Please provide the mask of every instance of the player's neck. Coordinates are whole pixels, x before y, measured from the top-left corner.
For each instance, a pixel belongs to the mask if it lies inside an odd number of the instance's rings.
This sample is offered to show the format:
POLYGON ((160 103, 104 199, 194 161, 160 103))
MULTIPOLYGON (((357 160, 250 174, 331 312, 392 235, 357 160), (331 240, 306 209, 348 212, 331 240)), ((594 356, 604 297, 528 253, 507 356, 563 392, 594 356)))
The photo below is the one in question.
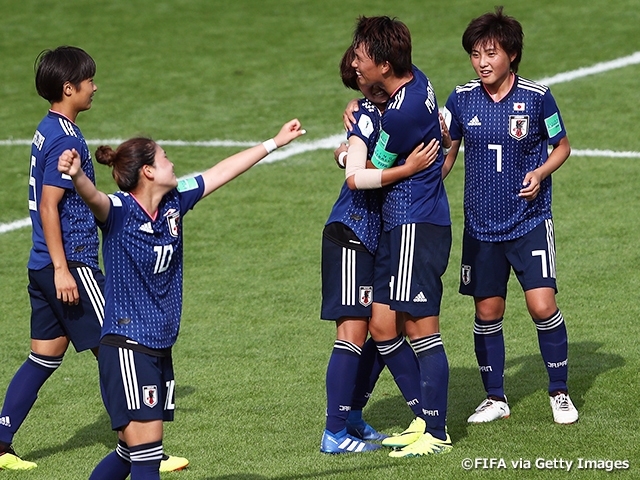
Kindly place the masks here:
POLYGON ((76 121, 79 111, 69 105, 65 102, 55 102, 51 104, 50 110, 54 112, 64 116, 74 123, 76 123, 76 121))
POLYGON ((489 85, 483 84, 483 86, 494 102, 498 102, 508 95, 512 88, 515 81, 515 75, 513 72, 509 72, 509 74, 501 81, 494 84, 489 85))
POLYGON ((406 76, 400 77, 391 76, 383 82, 384 90, 390 95, 388 96, 393 96, 397 91, 414 78, 413 72, 408 72, 406 76))

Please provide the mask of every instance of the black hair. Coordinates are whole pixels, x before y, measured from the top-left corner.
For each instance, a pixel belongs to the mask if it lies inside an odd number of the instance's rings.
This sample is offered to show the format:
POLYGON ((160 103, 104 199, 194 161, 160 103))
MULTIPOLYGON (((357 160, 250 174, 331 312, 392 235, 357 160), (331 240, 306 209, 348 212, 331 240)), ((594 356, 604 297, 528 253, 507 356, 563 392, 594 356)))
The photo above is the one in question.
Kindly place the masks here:
POLYGON ((96 65, 92 57, 83 50, 77 47, 67 46, 61 46, 53 50, 43 50, 37 57, 34 64, 36 90, 40 96, 52 103, 61 101, 63 97, 63 86, 68 81, 78 89, 82 81, 95 77, 96 65))

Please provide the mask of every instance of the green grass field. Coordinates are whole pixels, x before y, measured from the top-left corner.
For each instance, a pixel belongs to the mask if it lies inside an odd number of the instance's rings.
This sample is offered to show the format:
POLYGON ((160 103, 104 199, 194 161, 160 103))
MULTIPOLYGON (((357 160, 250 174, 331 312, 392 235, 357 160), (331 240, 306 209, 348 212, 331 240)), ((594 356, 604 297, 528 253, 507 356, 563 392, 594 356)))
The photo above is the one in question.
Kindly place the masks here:
MULTIPOLYGON (((28 142, 49 105, 34 92, 33 61, 41 50, 64 44, 81 46, 97 60, 97 91, 92 109, 77 118, 87 139, 123 139, 142 133, 167 141, 229 140, 256 143, 273 136, 287 119, 298 117, 308 133, 297 145, 311 145, 308 151, 256 167, 204 201, 185 218, 185 294, 181 334, 174 350, 177 387, 176 421, 165 426, 165 451, 190 458, 189 469, 162 478, 234 480, 350 479, 547 478, 612 478, 605 469, 579 469, 578 460, 627 460, 630 468, 612 473, 617 478, 638 478, 640 470, 638 447, 639 321, 640 260, 638 249, 640 91, 638 62, 551 86, 562 111, 574 154, 554 176, 554 209, 558 256, 559 301, 570 332, 570 392, 582 418, 576 426, 553 425, 546 392, 546 373, 538 352, 536 335, 517 282, 511 285, 505 324, 507 356, 506 385, 513 416, 490 425, 468 425, 465 420, 484 396, 473 352, 473 302, 457 293, 462 227, 462 164, 446 180, 452 210, 454 239, 441 316, 443 338, 451 366, 448 425, 456 448, 448 455, 416 459, 390 459, 384 451, 348 456, 326 456, 319 453, 325 407, 324 376, 335 333, 333 324, 320 321, 320 234, 343 180, 329 149, 315 147, 321 140, 340 133, 342 110, 353 94, 340 84, 337 66, 358 15, 395 15, 412 29, 415 63, 431 77, 441 106, 454 86, 474 76, 459 39, 470 19, 492 9, 495 2, 464 0, 389 1, 215 0, 72 0, 60 2, 0 0, 0 183, 0 227, 27 217, 28 142), (536 465, 537 459, 574 461, 571 472, 536 465), (461 465, 464 459, 480 460, 480 467, 465 471, 461 465), (481 468, 492 459, 506 461, 506 468, 481 468), (633 153, 620 159, 606 151, 633 153)), ((0 471, 0 479, 83 479, 116 444, 100 397, 96 363, 91 354, 69 352, 62 366, 40 392, 40 397, 14 441, 18 453, 39 465, 33 472, 0 471)), ((639 49, 640 0, 507 2, 505 11, 519 19, 525 29, 525 52, 519 73, 534 80, 633 55, 639 49)), ((26 266, 31 242, 29 227, 0 232, 0 396, 28 353, 29 319, 26 266)), ((387 433, 404 429, 412 417, 388 372, 384 373, 364 414, 371 424, 387 433)), ((239 149, 195 146, 165 146, 179 176, 200 171, 239 149)), ((106 192, 116 189, 107 168, 98 165, 98 184, 106 192)))

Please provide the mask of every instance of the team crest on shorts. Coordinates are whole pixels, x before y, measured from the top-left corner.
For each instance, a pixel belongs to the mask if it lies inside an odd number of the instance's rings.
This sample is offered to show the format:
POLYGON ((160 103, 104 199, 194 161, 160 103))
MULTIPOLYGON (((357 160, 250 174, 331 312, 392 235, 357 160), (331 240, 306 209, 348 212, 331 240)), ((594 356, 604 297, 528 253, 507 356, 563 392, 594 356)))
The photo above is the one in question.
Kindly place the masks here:
POLYGON ((509 115, 509 135, 513 138, 517 140, 524 139, 528 135, 529 131, 529 115, 509 115))
POLYGON ((372 304, 373 290, 373 286, 360 286, 359 291, 359 301, 362 306, 367 307, 372 304))
POLYGON ((143 400, 144 404, 151 408, 155 407, 158 402, 158 391, 157 386, 153 385, 148 386, 142 386, 143 394, 143 400))
POLYGON ((469 285, 471 281, 471 266, 463 264, 461 270, 461 279, 464 285, 469 285))
POLYGON ((180 212, 177 210, 172 208, 167 211, 164 216, 167 220, 169 228, 170 234, 174 237, 179 237, 179 232, 180 212))

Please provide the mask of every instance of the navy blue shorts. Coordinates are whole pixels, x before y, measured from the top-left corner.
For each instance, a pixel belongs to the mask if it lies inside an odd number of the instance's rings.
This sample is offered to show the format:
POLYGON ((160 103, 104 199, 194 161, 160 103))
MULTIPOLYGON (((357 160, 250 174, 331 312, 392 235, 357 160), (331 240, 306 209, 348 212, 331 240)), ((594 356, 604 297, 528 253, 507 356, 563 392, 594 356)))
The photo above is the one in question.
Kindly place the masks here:
POLYGON ((46 268, 39 270, 29 270, 29 282, 28 289, 31 306, 31 338, 38 340, 50 340, 63 336, 67 336, 78 352, 99 346, 102 325, 104 318, 104 298, 103 294, 105 281, 102 272, 86 266, 71 267, 70 271, 76 281, 81 302, 77 305, 66 305, 56 298, 56 290, 54 280, 54 268, 46 268))
POLYGON ((512 268, 524 291, 545 287, 554 288, 557 292, 556 277, 556 255, 553 222, 550 218, 541 223, 530 232, 515 240, 500 242, 483 242, 470 237, 465 230, 463 237, 462 264, 459 290, 461 294, 482 298, 499 296, 506 299, 507 286, 512 268))
POLYGON ((173 421, 175 406, 175 382, 171 356, 161 357, 150 355, 125 348, 101 344, 98 357, 101 391, 104 404, 110 417, 113 430, 120 430, 133 421, 149 421, 154 420, 173 421))
POLYGON ((443 289, 441 278, 447 268, 451 246, 451 226, 440 226, 424 223, 401 225, 387 232, 382 232, 375 260, 375 273, 374 286, 376 293, 375 302, 389 305, 391 309, 397 312, 405 312, 414 317, 439 316, 443 289))
POLYGON ((322 245, 322 299, 321 318, 327 320, 337 320, 342 317, 370 317, 373 298, 373 277, 374 257, 367 251, 356 250, 341 246, 323 236, 322 245))

